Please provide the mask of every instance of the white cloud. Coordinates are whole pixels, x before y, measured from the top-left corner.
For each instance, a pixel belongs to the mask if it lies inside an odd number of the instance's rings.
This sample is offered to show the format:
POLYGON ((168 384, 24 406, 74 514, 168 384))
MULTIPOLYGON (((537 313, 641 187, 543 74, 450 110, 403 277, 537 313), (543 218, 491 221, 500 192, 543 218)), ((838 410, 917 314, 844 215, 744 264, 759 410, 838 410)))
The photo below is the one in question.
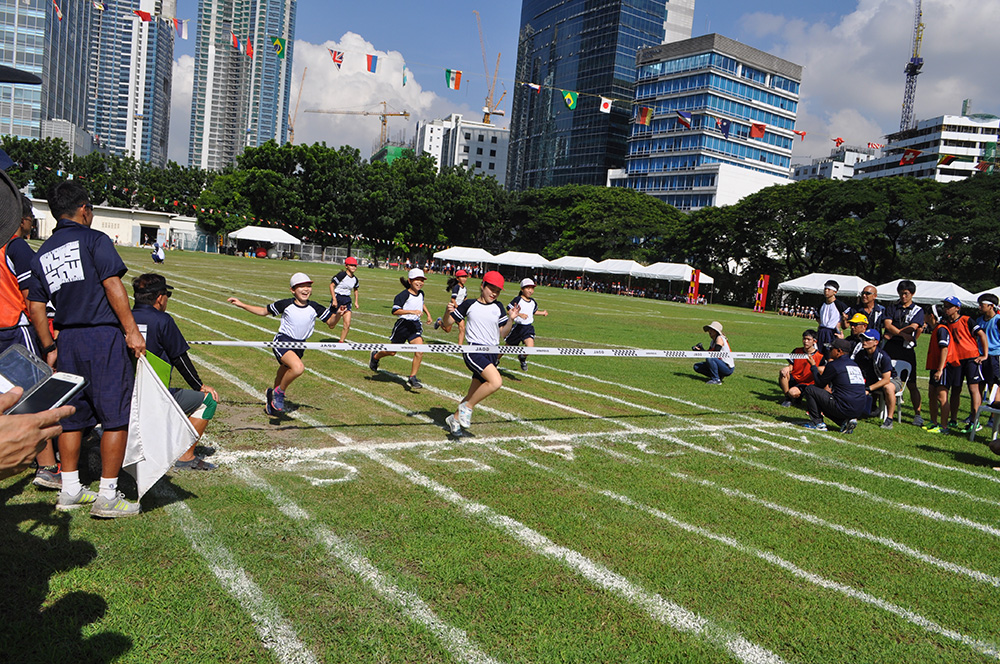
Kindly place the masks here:
POLYGON ((190 129, 191 104, 193 85, 194 57, 187 55, 183 55, 173 63, 170 120, 168 152, 168 158, 182 165, 187 165, 190 129))

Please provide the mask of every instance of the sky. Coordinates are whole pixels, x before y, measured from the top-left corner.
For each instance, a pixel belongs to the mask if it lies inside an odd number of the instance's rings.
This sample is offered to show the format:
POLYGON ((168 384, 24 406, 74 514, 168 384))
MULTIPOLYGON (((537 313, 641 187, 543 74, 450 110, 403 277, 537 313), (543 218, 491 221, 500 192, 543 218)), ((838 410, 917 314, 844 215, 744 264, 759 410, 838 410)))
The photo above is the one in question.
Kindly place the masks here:
MULTIPOLYGON (((481 4, 459 0, 439 0, 430 4, 385 0, 369 6, 366 2, 332 3, 328 0, 298 0, 291 107, 293 111, 304 66, 308 68, 295 127, 297 143, 325 142, 328 146, 353 145, 367 158, 380 133, 378 117, 306 113, 308 109, 337 110, 376 110, 384 99, 395 112, 409 111, 411 118, 388 118, 390 139, 412 138, 417 123, 457 113, 478 121, 499 52, 500 66, 493 102, 507 91, 499 107, 510 112, 521 3, 511 0, 481 4), (463 70, 462 84, 458 91, 445 87, 445 68, 463 70), (379 73, 372 75, 364 69, 366 53, 380 55, 379 73), (345 51, 343 68, 337 71, 326 48, 345 51), (486 48, 485 68, 474 9, 480 13, 486 48), (402 62, 407 66, 408 85, 402 87, 402 62)), ((885 134, 899 129, 905 75, 902 71, 910 56, 914 11, 914 0, 769 0, 696 0, 693 36, 716 32, 804 66, 796 128, 808 132, 804 141, 796 141, 792 160, 799 163, 827 156, 837 136, 856 146, 883 140, 885 134)), ((1000 0, 923 0, 923 71, 918 80, 915 109, 917 119, 960 113, 963 99, 971 98, 973 112, 1000 114, 1000 96, 992 50, 1000 20, 1000 0)), ((187 164, 194 43, 193 21, 190 41, 176 40, 171 117, 169 158, 187 164)), ((182 18, 196 16, 197 0, 177 0, 177 15, 182 18)), ((507 126, 506 117, 493 117, 494 125, 507 126)))

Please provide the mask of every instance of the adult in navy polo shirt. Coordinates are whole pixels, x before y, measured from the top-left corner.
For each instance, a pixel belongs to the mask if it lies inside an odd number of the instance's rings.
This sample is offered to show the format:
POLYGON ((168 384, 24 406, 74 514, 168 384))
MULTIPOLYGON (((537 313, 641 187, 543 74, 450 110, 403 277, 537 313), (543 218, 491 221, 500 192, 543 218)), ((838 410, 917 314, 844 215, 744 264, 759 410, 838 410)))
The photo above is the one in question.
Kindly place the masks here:
POLYGON ((876 302, 877 294, 877 288, 871 284, 867 284, 863 288, 860 294, 859 304, 846 308, 844 314, 848 321, 855 315, 859 313, 864 315, 868 321, 867 328, 879 331, 881 335, 886 311, 885 307, 876 302))
MULTIPOLYGON (((884 349, 892 360, 906 361, 913 369, 917 368, 915 349, 916 342, 924 326, 925 316, 921 307, 912 301, 917 288, 912 280, 901 280, 896 287, 900 299, 888 307, 884 319, 885 340, 884 349)), ((921 394, 916 381, 917 371, 913 370, 908 377, 907 384, 911 403, 915 412, 913 422, 914 426, 922 426, 924 422, 921 413, 921 394)))
POLYGON ((62 511, 90 505, 92 516, 111 518, 139 514, 139 505, 126 502, 116 487, 125 451, 135 371, 129 357, 130 352, 137 357, 145 353, 145 342, 131 314, 128 296, 120 278, 128 271, 108 236, 90 228, 95 215, 87 190, 76 181, 64 181, 51 188, 48 200, 51 212, 58 221, 51 237, 42 244, 31 264, 35 281, 29 290, 29 313, 48 363, 61 371, 82 375, 87 381, 86 387, 69 402, 76 407, 76 413, 62 421, 63 431, 58 440, 62 466, 62 489, 55 508, 62 511), (100 490, 96 493, 81 485, 78 467, 83 431, 98 423, 102 424, 100 490), (44 304, 51 300, 55 308, 54 327, 59 331, 58 352, 48 327, 44 304))
POLYGON ((871 397, 867 392, 865 380, 861 369, 856 362, 848 357, 854 345, 846 339, 835 339, 831 345, 830 352, 824 370, 820 373, 811 355, 809 359, 815 383, 804 387, 802 391, 810 421, 802 425, 809 429, 828 430, 822 418, 828 417, 841 427, 841 432, 847 434, 852 433, 857 424, 857 419, 868 414, 871 408, 871 397), (828 393, 825 389, 828 385, 832 389, 828 393))

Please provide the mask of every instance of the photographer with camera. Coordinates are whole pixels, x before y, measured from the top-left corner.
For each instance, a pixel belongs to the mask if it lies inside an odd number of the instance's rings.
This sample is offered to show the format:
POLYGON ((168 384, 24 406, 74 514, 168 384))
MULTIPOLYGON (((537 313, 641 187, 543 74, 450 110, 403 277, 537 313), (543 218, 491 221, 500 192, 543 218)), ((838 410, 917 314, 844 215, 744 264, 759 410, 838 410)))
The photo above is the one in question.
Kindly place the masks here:
MULTIPOLYGON (((711 338, 711 344, 707 351, 726 353, 720 358, 708 358, 704 361, 695 364, 693 368, 695 372, 707 376, 709 385, 721 385, 723 379, 731 375, 735 367, 733 359, 729 354, 731 350, 727 337, 723 333, 722 323, 715 321, 703 327, 711 338)), ((705 351, 703 344, 699 343, 691 348, 695 351, 705 351)))

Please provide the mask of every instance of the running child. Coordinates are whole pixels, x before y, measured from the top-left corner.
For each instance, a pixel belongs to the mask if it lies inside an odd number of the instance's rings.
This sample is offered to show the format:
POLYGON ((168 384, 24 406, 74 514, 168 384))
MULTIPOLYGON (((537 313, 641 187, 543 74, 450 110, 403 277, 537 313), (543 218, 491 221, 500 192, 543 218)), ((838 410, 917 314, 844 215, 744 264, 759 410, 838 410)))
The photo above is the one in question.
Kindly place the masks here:
MULTIPOLYGON (((549 315, 546 310, 539 310, 537 301, 532 298, 536 285, 532 278, 525 278, 520 283, 520 294, 507 306, 508 312, 516 305, 519 309, 519 313, 511 317, 512 324, 511 329, 505 340, 505 344, 509 346, 519 346, 522 342, 529 347, 534 347, 534 340, 535 332, 533 324, 534 315, 545 316, 549 315)), ((527 355, 521 353, 518 357, 522 371, 527 371, 527 355)))
MULTIPOLYGON (((331 327, 330 319, 333 314, 332 310, 308 298, 312 293, 312 280, 303 273, 299 272, 292 275, 289 286, 294 297, 271 302, 267 307, 245 304, 235 297, 228 298, 228 302, 251 313, 262 316, 272 315, 281 317, 279 329, 274 338, 273 342, 304 342, 312 335, 316 319, 326 323, 331 327)), ((305 368, 302 359, 305 351, 301 349, 284 348, 280 346, 273 348, 273 353, 279 364, 273 387, 267 390, 265 412, 271 416, 277 416, 285 412, 284 400, 286 391, 292 382, 302 374, 305 368)))
POLYGON ((345 270, 338 273, 331 279, 330 289, 331 297, 331 309, 335 312, 329 325, 332 330, 343 318, 343 327, 339 342, 345 343, 350 328, 353 294, 353 308, 359 309, 358 299, 359 279, 355 274, 358 266, 357 259, 353 257, 346 257, 345 262, 345 270))
MULTIPOLYGON (((465 301, 467 295, 466 282, 468 280, 469 274, 465 269, 458 269, 455 273, 454 277, 449 278, 446 287, 446 291, 450 293, 451 301, 457 306, 461 304, 465 301)), ((465 324, 462 320, 459 325, 459 337, 458 342, 460 346, 464 343, 465 333, 465 324)), ((438 317, 433 325, 435 330, 439 329, 442 323, 442 317, 438 317)))
MULTIPOLYGON (((519 316, 520 310, 516 302, 507 310, 497 300, 504 287, 504 278, 499 272, 489 271, 483 277, 480 294, 474 301, 468 299, 459 306, 449 302, 442 324, 444 331, 449 333, 454 321, 467 321, 467 339, 470 345, 497 345, 500 337, 505 337, 509 334, 512 323, 511 319, 519 316)), ((472 380, 465 399, 459 403, 457 411, 445 419, 452 436, 462 436, 462 430, 471 427, 472 412, 475 406, 502 386, 502 378, 497 367, 499 356, 495 354, 463 353, 465 363, 472 373, 472 380)))
MULTIPOLYGON (((400 281, 405 289, 394 298, 391 312, 397 319, 392 330, 389 341, 395 344, 407 343, 414 344, 423 344, 422 334, 421 313, 426 314, 428 325, 433 321, 424 301, 424 294, 422 290, 426 278, 424 271, 419 268, 412 268, 406 277, 400 277, 400 281)), ((423 385, 416 376, 424 353, 414 353, 409 378, 406 384, 412 389, 421 389, 423 385)), ((369 368, 373 371, 378 371, 380 358, 397 355, 392 351, 373 351, 370 356, 369 368)))

